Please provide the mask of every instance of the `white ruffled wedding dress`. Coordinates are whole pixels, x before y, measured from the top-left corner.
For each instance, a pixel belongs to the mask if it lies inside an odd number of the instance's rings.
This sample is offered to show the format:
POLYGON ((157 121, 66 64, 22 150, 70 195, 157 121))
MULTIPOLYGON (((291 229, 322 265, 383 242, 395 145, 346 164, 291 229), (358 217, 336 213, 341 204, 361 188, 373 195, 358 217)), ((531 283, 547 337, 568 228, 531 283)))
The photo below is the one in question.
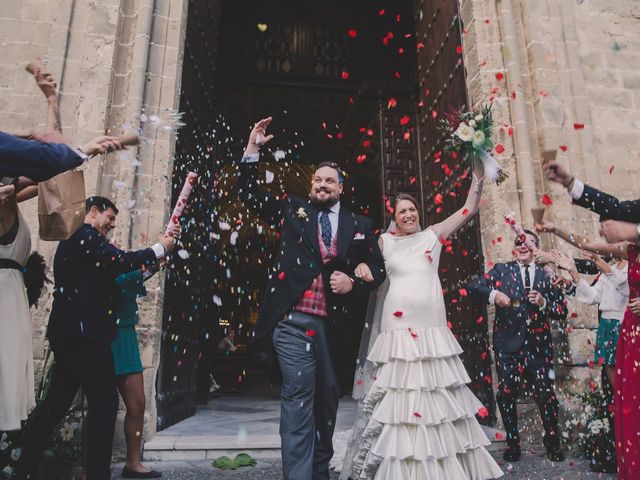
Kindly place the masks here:
POLYGON ((367 392, 361 403, 340 478, 367 479, 483 480, 500 477, 503 473, 485 447, 491 444, 474 416, 483 406, 466 385, 470 379, 459 357, 462 350, 447 325, 444 299, 438 273, 438 266, 442 245, 431 228, 408 236, 383 235, 383 253, 390 286, 384 300, 379 333, 366 358, 376 367, 367 392))

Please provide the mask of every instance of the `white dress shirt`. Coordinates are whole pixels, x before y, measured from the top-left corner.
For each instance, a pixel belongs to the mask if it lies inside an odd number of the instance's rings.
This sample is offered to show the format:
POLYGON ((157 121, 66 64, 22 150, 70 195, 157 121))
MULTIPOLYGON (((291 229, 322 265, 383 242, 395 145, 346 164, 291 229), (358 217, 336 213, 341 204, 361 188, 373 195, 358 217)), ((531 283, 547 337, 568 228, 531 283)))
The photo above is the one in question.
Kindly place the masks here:
MULTIPOLYGON (((529 280, 530 290, 534 290, 534 283, 536 268, 534 261, 529 264, 529 280)), ((518 262, 518 265, 520 269, 521 278, 523 286, 526 285, 525 278, 525 264, 518 262)), ((499 290, 491 290, 488 300, 490 305, 495 305, 495 298, 499 290)), ((545 308, 547 303, 545 298, 544 303, 541 309, 545 308)))
POLYGON ((610 319, 623 320, 625 311, 629 300, 630 291, 628 281, 628 264, 620 270, 617 266, 613 267, 611 272, 606 274, 601 274, 596 283, 592 286, 582 277, 578 283, 576 290, 576 299, 583 303, 590 304, 599 304, 599 308, 602 318, 610 319))

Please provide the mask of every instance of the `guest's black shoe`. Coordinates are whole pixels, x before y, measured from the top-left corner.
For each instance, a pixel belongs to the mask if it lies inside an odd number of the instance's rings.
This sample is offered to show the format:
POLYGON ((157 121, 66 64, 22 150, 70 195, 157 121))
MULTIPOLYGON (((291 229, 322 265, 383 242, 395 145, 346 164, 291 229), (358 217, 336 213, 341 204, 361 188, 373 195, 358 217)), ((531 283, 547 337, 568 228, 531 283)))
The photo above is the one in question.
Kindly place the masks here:
POLYGON ((555 462, 561 462, 565 460, 565 456, 559 448, 557 449, 549 449, 547 452, 547 456, 550 461, 555 462))
POLYGON ((162 474, 159 472, 152 470, 145 472, 138 472, 129 468, 125 465, 122 471, 121 477, 124 478, 146 479, 161 478, 162 474))
POLYGON ((521 455, 521 451, 519 447, 513 446, 508 446, 503 455, 504 460, 510 462, 515 462, 520 460, 521 455))

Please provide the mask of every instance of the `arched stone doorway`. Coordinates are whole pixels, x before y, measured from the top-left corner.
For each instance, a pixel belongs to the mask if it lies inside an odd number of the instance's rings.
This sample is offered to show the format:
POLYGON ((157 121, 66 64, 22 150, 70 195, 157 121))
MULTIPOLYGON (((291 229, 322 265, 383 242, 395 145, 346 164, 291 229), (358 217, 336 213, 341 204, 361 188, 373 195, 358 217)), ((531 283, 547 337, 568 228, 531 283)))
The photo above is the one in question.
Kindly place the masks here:
MULTIPOLYGON (((247 343, 265 282, 270 253, 275 246, 275 234, 244 208, 233 195, 235 164, 241 156, 249 126, 259 117, 274 115, 274 147, 264 155, 265 188, 305 195, 313 164, 326 158, 340 162, 348 173, 345 200, 354 210, 369 215, 380 229, 386 222, 386 199, 403 190, 412 193, 422 201, 423 224, 435 223, 462 205, 468 184, 462 167, 439 153, 440 137, 435 127, 438 112, 467 104, 466 81, 460 52, 461 32, 457 0, 409 1, 395 2, 366 0, 315 2, 289 0, 271 3, 191 0, 189 6, 180 107, 187 125, 178 136, 174 174, 174 198, 188 170, 196 170, 202 179, 194 194, 183 235, 186 252, 167 270, 161 360, 158 376, 158 426, 160 430, 194 413, 199 392, 206 395, 209 365, 232 360, 214 354, 226 327, 238 330, 238 344, 247 343), (442 204, 434 203, 437 193, 449 199, 442 204)), ((441 271, 451 326, 465 351, 463 360, 473 381, 471 387, 493 414, 486 316, 478 305, 470 304, 460 289, 482 266, 478 221, 473 221, 455 237, 443 258, 441 271)), ((244 383, 247 364, 241 363, 236 373, 244 383)), ((361 323, 364 312, 362 306, 354 315, 361 323)))

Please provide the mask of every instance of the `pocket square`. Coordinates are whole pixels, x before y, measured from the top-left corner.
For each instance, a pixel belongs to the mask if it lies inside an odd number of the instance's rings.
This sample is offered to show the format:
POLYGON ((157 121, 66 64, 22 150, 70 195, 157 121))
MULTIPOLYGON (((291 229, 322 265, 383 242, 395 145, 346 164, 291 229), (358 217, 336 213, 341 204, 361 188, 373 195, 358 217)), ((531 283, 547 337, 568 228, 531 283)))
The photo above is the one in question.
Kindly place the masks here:
POLYGON ((353 240, 361 240, 365 239, 365 235, 363 233, 359 233, 359 232, 354 235, 353 240))

